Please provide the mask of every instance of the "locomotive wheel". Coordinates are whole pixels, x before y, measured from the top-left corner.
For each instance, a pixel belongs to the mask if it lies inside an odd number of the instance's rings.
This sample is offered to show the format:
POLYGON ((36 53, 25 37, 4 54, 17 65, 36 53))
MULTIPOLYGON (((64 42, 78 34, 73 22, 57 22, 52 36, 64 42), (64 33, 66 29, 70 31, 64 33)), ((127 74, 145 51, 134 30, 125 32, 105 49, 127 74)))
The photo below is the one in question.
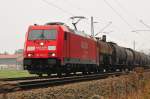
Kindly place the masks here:
POLYGON ((87 74, 88 70, 86 67, 83 67, 82 75, 83 73, 83 75, 87 75, 88 73, 87 74))
POLYGON ((82 74, 85 75, 88 73, 84 71, 83 70, 82 74))
POLYGON ((88 73, 89 75, 92 74, 89 70, 88 73))
POLYGON ((60 79, 62 77, 62 73, 60 72, 58 72, 57 75, 60 79))
POLYGON ((41 73, 37 74, 39 77, 42 77, 43 75, 44 74, 41 73))
POLYGON ((61 78, 62 76, 62 72, 63 68, 60 66, 56 66, 56 72, 58 77, 61 78))
POLYGON ((50 77, 51 75, 51 73, 46 74, 50 77))
POLYGON ((57 71, 57 75, 60 79, 62 77, 62 73, 60 67, 57 71))
POLYGON ((66 71, 66 76, 70 76, 70 74, 71 76, 70 71, 66 71))
POLYGON ((71 74, 70 75, 71 71, 71 68, 69 66, 65 68, 65 72, 66 76, 70 76, 71 74))

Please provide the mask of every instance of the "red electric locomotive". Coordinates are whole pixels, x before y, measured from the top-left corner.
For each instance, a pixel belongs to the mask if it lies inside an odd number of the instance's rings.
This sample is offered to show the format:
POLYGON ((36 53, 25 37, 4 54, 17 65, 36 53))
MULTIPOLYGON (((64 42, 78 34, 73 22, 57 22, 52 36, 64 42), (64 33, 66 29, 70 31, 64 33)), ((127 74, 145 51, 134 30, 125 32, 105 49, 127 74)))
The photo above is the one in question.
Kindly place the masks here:
POLYGON ((35 74, 42 76, 42 74, 47 74, 49 75, 53 73, 58 73, 59 76, 63 73, 78 72, 88 73, 86 72, 96 71, 96 69, 95 69, 98 65, 98 61, 96 41, 92 38, 88 36, 87 35, 71 29, 63 23, 57 22, 53 23, 48 23, 45 25, 36 25, 30 26, 26 35, 26 37, 24 49, 24 68, 28 70, 30 73, 35 74))

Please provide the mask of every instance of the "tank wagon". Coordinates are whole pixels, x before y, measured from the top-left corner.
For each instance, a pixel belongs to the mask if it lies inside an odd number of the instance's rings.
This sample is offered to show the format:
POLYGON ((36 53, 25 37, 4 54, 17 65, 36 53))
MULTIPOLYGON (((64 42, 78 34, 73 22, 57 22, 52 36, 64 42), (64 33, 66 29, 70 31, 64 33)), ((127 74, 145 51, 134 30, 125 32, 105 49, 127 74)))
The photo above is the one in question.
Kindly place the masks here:
POLYGON ((114 43, 106 41, 106 35, 105 37, 104 35, 102 40, 98 38, 91 37, 79 31, 71 29, 66 25, 64 23, 58 22, 54 22, 52 23, 48 23, 44 25, 34 25, 30 26, 26 34, 26 36, 24 48, 24 69, 27 69, 30 73, 35 74, 39 74, 37 75, 42 76, 42 74, 47 74, 49 75, 57 73, 60 77, 63 72, 63 74, 67 74, 81 72, 84 74, 90 73, 107 72, 113 72, 117 70, 124 70, 126 69, 131 70, 138 66, 146 66, 150 65, 150 58, 149 56, 139 52, 133 50, 129 48, 122 47, 114 43))
POLYGON ((98 52, 97 53, 98 57, 99 61, 98 59, 99 65, 99 71, 103 71, 103 69, 109 70, 110 67, 111 69, 112 59, 112 54, 113 50, 110 44, 106 42, 106 38, 104 35, 102 40, 98 39, 100 38, 96 38, 97 40, 97 44, 98 52))
POLYGON ((126 56, 126 65, 128 66, 132 66, 134 61, 134 52, 133 54, 134 51, 133 50, 129 48, 125 48, 126 56))

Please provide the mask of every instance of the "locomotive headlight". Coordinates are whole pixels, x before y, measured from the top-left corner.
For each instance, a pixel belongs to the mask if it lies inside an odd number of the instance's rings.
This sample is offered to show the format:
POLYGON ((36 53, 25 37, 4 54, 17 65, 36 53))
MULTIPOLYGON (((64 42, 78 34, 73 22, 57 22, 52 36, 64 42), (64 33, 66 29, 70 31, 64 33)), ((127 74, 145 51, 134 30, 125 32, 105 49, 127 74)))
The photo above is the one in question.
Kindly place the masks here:
POLYGON ((42 46, 45 44, 42 42, 39 44, 42 46))
POLYGON ((33 54, 28 54, 28 57, 31 57, 32 55, 33 54))
POLYGON ((35 50, 35 46, 28 46, 27 49, 27 51, 34 51, 35 50))
POLYGON ((56 54, 54 53, 50 54, 53 56, 56 56, 56 54))
POLYGON ((56 46, 48 46, 48 50, 56 50, 56 46))
POLYGON ((52 52, 50 52, 49 55, 51 57, 55 57, 56 55, 56 53, 52 52))

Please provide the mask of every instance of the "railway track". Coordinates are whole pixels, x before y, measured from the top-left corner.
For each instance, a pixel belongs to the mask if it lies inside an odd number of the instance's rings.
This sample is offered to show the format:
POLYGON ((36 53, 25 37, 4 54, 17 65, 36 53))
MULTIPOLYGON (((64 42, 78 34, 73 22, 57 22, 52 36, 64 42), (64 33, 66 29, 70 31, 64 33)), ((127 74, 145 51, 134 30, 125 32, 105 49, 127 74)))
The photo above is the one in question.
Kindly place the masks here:
POLYGON ((56 76, 50 76, 52 77, 45 76, 41 77, 37 76, 34 76, 30 77, 25 77, 11 78, 1 78, 0 81, 15 81, 28 80, 34 80, 35 78, 35 80, 39 79, 43 79, 44 77, 44 79, 51 78, 56 78, 56 76))
MULTIPOLYGON (((0 81, 20 81, 27 80, 31 80, 44 79, 42 78, 46 79, 53 78, 57 78, 57 74, 53 74, 55 75, 48 76, 44 76, 40 77, 38 76, 24 77, 10 78, 0 78, 0 81)), ((75 75, 73 74, 68 75, 70 76, 62 75, 62 77, 67 77, 75 75)), ((76 74, 76 76, 81 76, 81 74, 76 74)))
POLYGON ((12 78, 1 78, 0 81, 12 81, 25 80, 29 80, 36 79, 40 79, 40 77, 34 76, 32 77, 24 77, 12 78))
POLYGON ((2 82, 5 84, 1 84, 0 87, 1 91, 0 89, 0 93, 8 93, 17 91, 28 90, 38 88, 42 88, 52 86, 64 85, 65 84, 73 83, 85 81, 95 80, 107 78, 109 76, 115 76, 113 75, 118 76, 123 74, 127 74, 126 73, 118 72, 114 72, 116 73, 112 73, 96 74, 89 75, 75 76, 68 77, 58 78, 43 78, 39 79, 41 78, 35 79, 36 78, 32 79, 30 77, 30 80, 28 79, 23 78, 23 80, 20 78, 15 81, 15 79, 9 79, 10 81, 7 80, 2 82), (20 79, 22 80, 19 80, 20 79))

